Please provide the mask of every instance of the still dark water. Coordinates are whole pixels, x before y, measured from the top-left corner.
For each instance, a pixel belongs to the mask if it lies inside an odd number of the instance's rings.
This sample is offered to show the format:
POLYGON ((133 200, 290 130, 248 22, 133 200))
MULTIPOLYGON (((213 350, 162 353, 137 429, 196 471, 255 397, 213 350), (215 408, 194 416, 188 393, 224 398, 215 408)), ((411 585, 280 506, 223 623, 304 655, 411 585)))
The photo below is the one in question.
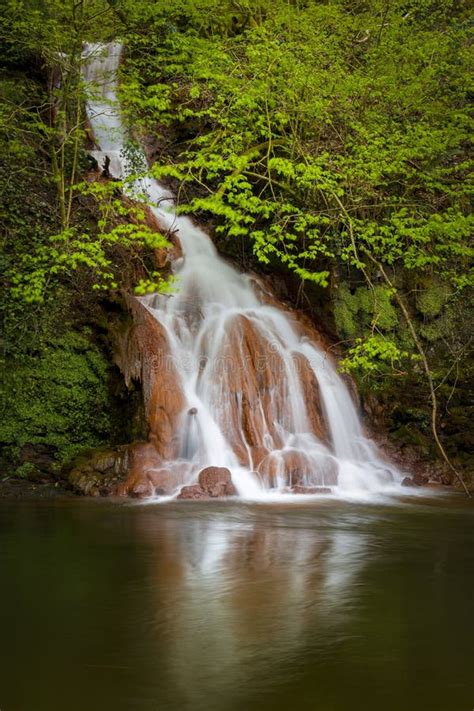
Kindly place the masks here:
POLYGON ((473 611, 474 508, 459 495, 380 506, 330 502, 262 505, 197 503, 136 506, 82 500, 0 502, 0 625, 2 660, 0 666, 0 711, 351 711, 472 711, 474 706, 473 611))

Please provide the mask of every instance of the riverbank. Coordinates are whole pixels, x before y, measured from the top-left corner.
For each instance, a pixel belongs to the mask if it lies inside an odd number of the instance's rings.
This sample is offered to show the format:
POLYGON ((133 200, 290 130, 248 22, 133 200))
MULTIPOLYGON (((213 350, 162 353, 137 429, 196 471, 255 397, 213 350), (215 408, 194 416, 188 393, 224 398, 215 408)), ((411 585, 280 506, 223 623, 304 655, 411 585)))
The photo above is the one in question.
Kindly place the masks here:
POLYGON ((56 499, 66 497, 77 498, 77 495, 67 486, 66 482, 60 482, 53 479, 49 479, 42 481, 31 481, 12 476, 0 478, 0 499, 25 499, 29 500, 42 499, 56 499))

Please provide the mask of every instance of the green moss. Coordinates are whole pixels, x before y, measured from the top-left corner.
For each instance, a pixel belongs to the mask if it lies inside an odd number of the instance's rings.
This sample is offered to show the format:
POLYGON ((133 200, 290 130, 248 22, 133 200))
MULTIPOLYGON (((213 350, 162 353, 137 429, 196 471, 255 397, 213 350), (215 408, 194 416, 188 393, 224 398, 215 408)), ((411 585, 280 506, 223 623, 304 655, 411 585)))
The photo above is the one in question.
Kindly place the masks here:
POLYGON ((410 424, 400 426, 395 432, 392 432, 392 439, 399 444, 407 444, 415 446, 427 454, 430 448, 430 439, 418 429, 413 423, 408 423, 410 424))
POLYGON ((416 302, 419 312, 426 316, 431 318, 439 315, 449 296, 449 291, 445 285, 433 283, 428 286, 418 293, 417 296, 416 302))
POLYGON ((58 464, 64 463, 86 447, 96 446, 107 440, 110 430, 108 382, 108 363, 97 347, 90 343, 88 331, 79 332, 69 331, 64 335, 51 339, 35 354, 25 354, 22 358, 10 359, 7 364, 3 398, 4 412, 0 428, 0 441, 12 455, 25 445, 46 444, 55 451, 58 464))
POLYGON ((17 468, 15 472, 15 476, 22 479, 28 479, 37 477, 42 475, 40 471, 32 462, 25 462, 17 468))
POLYGON ((334 317, 337 329, 341 336, 348 339, 353 338, 357 332, 357 328, 355 316, 357 311, 355 303, 347 285, 343 283, 338 290, 334 306, 334 317))
POLYGON ((376 325, 380 330, 387 331, 394 329, 398 323, 397 313, 391 302, 392 298, 392 294, 390 290, 383 286, 376 286, 372 292, 369 292, 370 298, 367 312, 373 319, 376 325))
POLYGON ((450 333, 452 328, 452 324, 447 313, 442 316, 428 323, 420 325, 420 332, 424 339, 430 342, 435 342, 442 338, 446 338, 450 333))
POLYGON ((337 330, 344 338, 351 339, 357 336, 363 336, 366 331, 374 326, 380 331, 390 331, 398 326, 398 319, 396 310, 392 303, 392 292, 384 286, 377 285, 372 289, 365 287, 358 287, 352 294, 347 284, 343 283, 338 290, 334 307, 334 314, 337 330))

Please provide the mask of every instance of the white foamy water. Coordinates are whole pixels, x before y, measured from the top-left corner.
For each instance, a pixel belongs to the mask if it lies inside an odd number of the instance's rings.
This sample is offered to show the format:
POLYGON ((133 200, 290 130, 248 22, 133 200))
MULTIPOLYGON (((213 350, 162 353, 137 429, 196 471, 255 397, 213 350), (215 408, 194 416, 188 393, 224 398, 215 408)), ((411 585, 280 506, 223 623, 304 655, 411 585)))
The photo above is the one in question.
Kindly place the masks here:
MULTIPOLYGON (((204 466, 222 466, 230 469, 235 486, 242 497, 269 499, 288 490, 284 463, 292 456, 305 466, 299 483, 305 486, 331 485, 337 470, 337 485, 332 488, 336 495, 365 498, 369 495, 397 490, 401 475, 380 453, 374 443, 364 435, 359 417, 347 387, 331 360, 317 344, 304 336, 289 312, 268 303, 252 278, 239 272, 220 258, 209 236, 185 217, 175 216, 173 196, 157 182, 147 176, 126 189, 130 194, 147 193, 155 215, 163 228, 176 230, 185 257, 175 261, 173 270, 177 278, 177 290, 172 296, 156 294, 141 300, 165 329, 186 402, 177 431, 179 439, 179 464, 187 463, 188 477, 180 484, 192 482, 204 466), (310 421, 310 393, 304 391, 297 367, 298 358, 306 359, 317 380, 329 437, 324 441, 316 435, 310 421), (260 345, 261 364, 255 362, 256 356, 249 353, 245 333, 238 330, 243 322, 260 345), (256 451, 267 450, 266 463, 273 473, 271 478, 257 475, 256 451), (250 435, 244 419, 259 423, 250 435), (248 390, 256 393, 250 404, 244 400, 248 390), (272 382, 272 373, 279 373, 272 382)), ((111 175, 122 180, 131 175, 132 167, 127 163, 125 145, 128 137, 122 123, 116 93, 116 77, 121 51, 120 44, 87 45, 84 75, 91 88, 87 111, 97 147, 92 153, 101 166, 108 155, 111 175)))

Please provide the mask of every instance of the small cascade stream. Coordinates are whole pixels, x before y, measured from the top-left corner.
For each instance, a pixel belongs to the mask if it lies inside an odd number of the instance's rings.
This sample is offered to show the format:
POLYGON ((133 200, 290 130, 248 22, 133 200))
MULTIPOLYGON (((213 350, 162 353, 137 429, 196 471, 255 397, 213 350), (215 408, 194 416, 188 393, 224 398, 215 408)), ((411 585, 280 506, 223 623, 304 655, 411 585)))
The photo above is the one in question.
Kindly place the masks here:
MULTIPOLYGON (((333 361, 319 345, 317 335, 262 288, 253 276, 242 274, 220 258, 209 236, 188 218, 175 215, 173 196, 152 178, 144 178, 127 188, 130 194, 147 193, 156 219, 164 230, 173 230, 180 241, 183 256, 175 259, 172 268, 177 280, 175 293, 168 295, 155 294, 140 299, 141 305, 154 320, 166 343, 167 356, 161 366, 171 365, 162 384, 170 381, 175 403, 171 416, 160 399, 160 417, 153 415, 156 438, 161 439, 160 427, 168 427, 170 444, 159 465, 174 479, 176 494, 182 486, 195 482, 201 469, 208 466, 228 467, 239 496, 261 498, 310 487, 330 487, 336 495, 355 496, 397 488, 402 475, 385 459, 364 432, 351 396, 333 361)), ((91 91, 86 110, 97 149, 91 152, 101 166, 108 155, 111 175, 123 179, 133 174, 126 158, 127 133, 121 121, 116 92, 121 45, 114 43, 105 46, 87 45, 84 75, 91 91)), ((148 405, 153 409, 153 396, 148 405)))

